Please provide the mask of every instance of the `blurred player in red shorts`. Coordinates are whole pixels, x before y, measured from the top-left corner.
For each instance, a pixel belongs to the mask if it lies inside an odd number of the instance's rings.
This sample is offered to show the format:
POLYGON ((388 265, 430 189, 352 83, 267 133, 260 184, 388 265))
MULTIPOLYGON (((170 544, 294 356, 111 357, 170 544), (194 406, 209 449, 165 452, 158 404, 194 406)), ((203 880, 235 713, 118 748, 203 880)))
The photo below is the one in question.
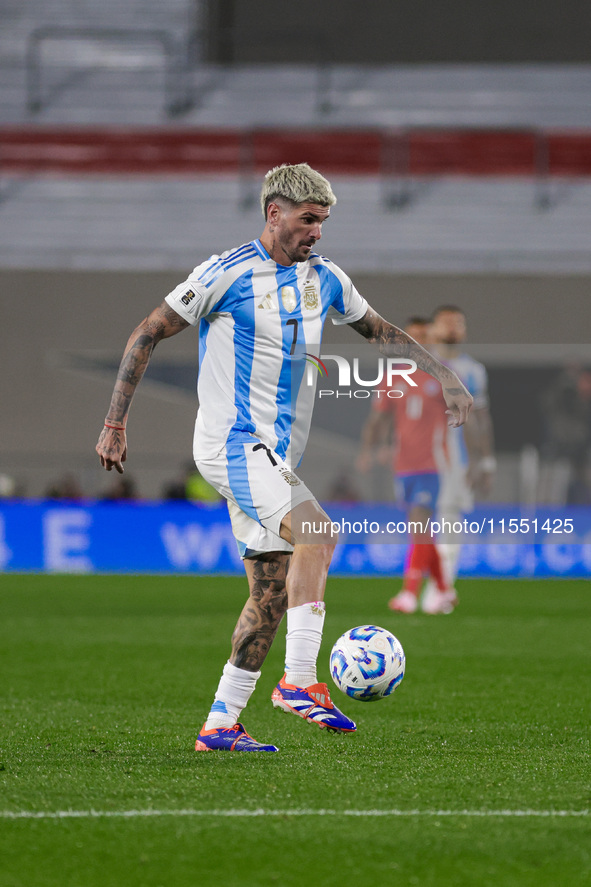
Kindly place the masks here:
MULTIPOLYGON (((391 435, 394 442, 393 469, 397 481, 398 497, 406 504, 411 542, 405 566, 402 590, 388 602, 391 610, 413 614, 417 609, 424 576, 430 576, 438 594, 429 611, 433 613, 450 612, 458 601, 455 590, 447 586, 440 555, 430 531, 430 520, 435 510, 439 491, 439 475, 446 461, 446 438, 447 426, 446 405, 440 389, 426 372, 418 370, 411 376, 417 386, 410 386, 403 380, 396 382, 395 388, 389 388, 384 384, 378 390, 372 404, 372 412, 362 432, 362 448, 358 462, 360 471, 367 471, 375 457, 376 447, 383 446, 391 435)), ((404 330, 422 345, 428 342, 429 321, 420 317, 412 317, 404 330)))

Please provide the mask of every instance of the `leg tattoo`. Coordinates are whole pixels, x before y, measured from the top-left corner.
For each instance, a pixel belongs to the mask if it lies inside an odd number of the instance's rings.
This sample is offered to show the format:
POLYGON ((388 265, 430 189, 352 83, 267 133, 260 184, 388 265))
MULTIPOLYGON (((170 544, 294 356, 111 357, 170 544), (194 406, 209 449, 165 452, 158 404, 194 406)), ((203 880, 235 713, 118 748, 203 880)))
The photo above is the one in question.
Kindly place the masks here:
POLYGON ((232 653, 230 661, 234 666, 250 671, 259 671, 270 648, 282 618, 287 608, 287 593, 285 587, 285 582, 290 559, 290 555, 273 551, 244 561, 249 584, 250 596, 242 611, 232 637, 232 653))

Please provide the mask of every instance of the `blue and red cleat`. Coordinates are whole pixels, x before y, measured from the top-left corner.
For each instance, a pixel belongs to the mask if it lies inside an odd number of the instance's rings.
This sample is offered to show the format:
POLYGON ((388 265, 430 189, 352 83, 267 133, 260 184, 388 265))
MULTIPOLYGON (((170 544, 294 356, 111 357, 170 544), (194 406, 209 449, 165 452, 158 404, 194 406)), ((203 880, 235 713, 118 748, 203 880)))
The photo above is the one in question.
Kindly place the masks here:
POLYGON ((273 706, 287 712, 291 712, 310 722, 334 732, 356 732, 356 724, 339 710, 331 701, 328 688, 325 683, 317 683, 304 688, 295 686, 287 683, 285 674, 272 693, 273 706))
POLYGON ((219 750, 254 752, 277 752, 278 748, 273 745, 267 745, 257 742, 248 734, 240 723, 236 723, 232 728, 218 728, 206 730, 204 725, 196 741, 195 747, 196 751, 219 750))

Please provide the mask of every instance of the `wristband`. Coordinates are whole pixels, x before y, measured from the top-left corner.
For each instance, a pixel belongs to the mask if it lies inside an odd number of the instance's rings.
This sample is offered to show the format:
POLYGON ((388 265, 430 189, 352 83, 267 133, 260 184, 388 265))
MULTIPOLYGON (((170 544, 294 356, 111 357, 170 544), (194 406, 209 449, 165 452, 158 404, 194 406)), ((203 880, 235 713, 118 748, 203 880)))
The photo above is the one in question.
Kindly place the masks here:
POLYGON ((481 459, 479 463, 479 468, 483 471, 488 473, 492 473, 496 470, 497 464, 496 460, 494 456, 486 456, 481 459))
POLYGON ((105 422, 104 427, 114 430, 122 431, 126 431, 125 426, 118 426, 109 424, 105 422))

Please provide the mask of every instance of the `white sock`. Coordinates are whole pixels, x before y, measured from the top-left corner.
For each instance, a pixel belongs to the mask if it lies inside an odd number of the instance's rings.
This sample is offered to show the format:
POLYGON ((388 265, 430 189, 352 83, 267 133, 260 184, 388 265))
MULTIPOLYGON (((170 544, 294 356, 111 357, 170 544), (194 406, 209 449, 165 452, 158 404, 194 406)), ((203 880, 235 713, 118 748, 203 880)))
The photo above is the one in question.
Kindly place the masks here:
POLYGON ((205 724, 205 729, 231 727, 238 721, 240 714, 247 704, 254 690, 261 672, 252 672, 235 667, 228 661, 225 666, 215 696, 213 704, 205 724))
POLYGON ((453 588, 457 574, 458 564, 461 547, 460 543, 438 543, 437 547, 441 558, 444 576, 449 587, 453 588))
POLYGON ((321 642, 325 615, 325 608, 323 600, 304 604, 287 610, 287 628, 285 670, 287 682, 300 687, 307 687, 317 682, 316 665, 321 642))

